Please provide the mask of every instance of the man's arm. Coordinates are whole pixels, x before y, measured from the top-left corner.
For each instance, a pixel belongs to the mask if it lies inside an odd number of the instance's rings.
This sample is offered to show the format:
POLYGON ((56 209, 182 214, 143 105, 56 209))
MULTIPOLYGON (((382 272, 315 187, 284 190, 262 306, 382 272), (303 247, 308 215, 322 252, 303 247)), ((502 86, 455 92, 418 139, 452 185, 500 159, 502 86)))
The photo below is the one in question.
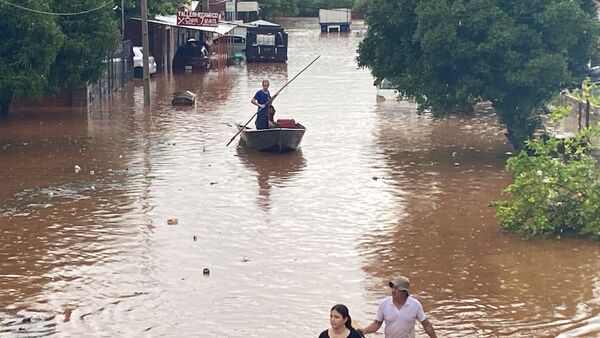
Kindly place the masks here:
POLYGON ((431 338, 437 338, 437 336, 434 329, 432 324, 431 323, 428 319, 426 319, 421 322, 421 323, 425 331, 429 336, 431 338))
POLYGON ((251 103, 255 105, 260 108, 264 107, 263 106, 259 104, 255 97, 254 96, 251 100, 251 103))
POLYGON ((362 332, 364 336, 365 335, 367 334, 376 332, 382 325, 383 322, 381 321, 374 320, 367 326, 363 328, 359 328, 360 332, 362 332))

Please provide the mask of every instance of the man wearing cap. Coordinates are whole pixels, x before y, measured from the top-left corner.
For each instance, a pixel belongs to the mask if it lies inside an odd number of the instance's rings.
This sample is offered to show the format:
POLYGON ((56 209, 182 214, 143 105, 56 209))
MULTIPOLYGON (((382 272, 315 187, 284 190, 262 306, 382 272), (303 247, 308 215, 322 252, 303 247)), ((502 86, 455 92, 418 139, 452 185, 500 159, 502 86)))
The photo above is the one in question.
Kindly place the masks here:
POLYGON ((410 286, 409 279, 403 276, 398 276, 388 283, 391 290, 391 296, 385 298, 380 302, 376 316, 374 321, 364 328, 359 328, 358 331, 364 334, 376 332, 382 325, 385 321, 385 338, 415 338, 415 320, 418 320, 422 325, 426 333, 432 338, 438 338, 432 325, 426 317, 423 308, 419 301, 409 295, 408 291, 410 286))

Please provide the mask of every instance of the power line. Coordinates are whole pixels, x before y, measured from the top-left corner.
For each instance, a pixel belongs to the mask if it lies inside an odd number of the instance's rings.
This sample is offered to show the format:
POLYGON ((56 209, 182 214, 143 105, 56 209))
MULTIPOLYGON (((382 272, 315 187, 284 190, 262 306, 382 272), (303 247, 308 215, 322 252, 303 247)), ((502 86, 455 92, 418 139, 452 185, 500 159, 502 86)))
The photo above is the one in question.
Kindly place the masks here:
POLYGON ((29 8, 9 2, 5 0, 0 0, 0 2, 20 9, 40 14, 42 14, 60 16, 69 16, 80 15, 90 13, 98 10, 111 4, 113 4, 113 1, 111 0, 95 8, 89 10, 78 12, 71 12, 63 13, 51 12, 33 9, 29 8))

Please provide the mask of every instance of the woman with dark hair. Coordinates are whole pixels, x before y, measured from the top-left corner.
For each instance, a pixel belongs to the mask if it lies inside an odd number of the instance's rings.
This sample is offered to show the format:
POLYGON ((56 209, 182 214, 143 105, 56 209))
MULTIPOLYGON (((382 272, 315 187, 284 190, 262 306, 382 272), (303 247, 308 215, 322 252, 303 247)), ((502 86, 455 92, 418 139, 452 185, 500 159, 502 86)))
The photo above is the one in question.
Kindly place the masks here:
POLYGON ((356 330, 352 326, 352 321, 348 309, 345 305, 341 304, 337 304, 332 307, 330 311, 330 321, 331 327, 320 334, 318 338, 362 338, 363 336, 356 330))

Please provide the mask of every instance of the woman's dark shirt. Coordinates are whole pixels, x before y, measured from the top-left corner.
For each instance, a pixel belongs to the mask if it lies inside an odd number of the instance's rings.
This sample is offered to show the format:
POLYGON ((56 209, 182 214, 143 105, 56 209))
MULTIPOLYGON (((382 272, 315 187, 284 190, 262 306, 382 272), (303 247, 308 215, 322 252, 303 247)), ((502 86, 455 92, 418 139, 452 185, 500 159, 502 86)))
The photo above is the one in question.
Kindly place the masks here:
MULTIPOLYGON (((351 330, 349 335, 345 338, 362 338, 359 333, 355 330, 351 330)), ((330 338, 328 334, 328 330, 325 330, 320 334, 318 338, 330 338)))

